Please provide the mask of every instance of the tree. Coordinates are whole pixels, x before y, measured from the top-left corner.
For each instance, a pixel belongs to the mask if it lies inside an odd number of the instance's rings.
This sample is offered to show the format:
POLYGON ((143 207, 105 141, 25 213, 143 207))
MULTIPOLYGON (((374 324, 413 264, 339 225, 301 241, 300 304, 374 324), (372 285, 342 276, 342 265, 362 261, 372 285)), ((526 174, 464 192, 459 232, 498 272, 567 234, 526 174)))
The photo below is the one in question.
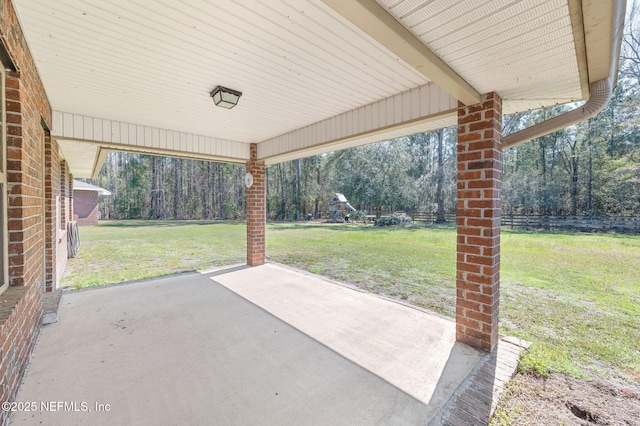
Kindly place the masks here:
POLYGON ((437 143, 437 164, 436 179, 437 183, 436 190, 436 202, 437 206, 436 215, 436 223, 445 223, 444 186, 445 173, 444 168, 444 129, 440 129, 434 132, 437 143))

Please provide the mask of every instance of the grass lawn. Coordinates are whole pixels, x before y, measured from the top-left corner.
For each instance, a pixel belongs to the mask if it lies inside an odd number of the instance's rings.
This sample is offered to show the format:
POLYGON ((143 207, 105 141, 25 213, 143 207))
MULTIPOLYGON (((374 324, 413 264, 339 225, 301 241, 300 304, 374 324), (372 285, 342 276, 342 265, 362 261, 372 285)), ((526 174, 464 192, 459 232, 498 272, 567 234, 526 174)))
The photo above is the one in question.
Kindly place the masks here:
POLYGON ((69 260, 62 282, 63 286, 79 288, 136 280, 236 263, 245 263, 246 228, 242 222, 175 221, 103 221, 97 226, 79 228, 81 243, 79 257, 69 260))
MULTIPOLYGON (((541 372, 556 371, 583 378, 592 374, 617 376, 638 384, 640 379, 640 237, 600 234, 523 233, 504 230, 502 235, 501 310, 501 333, 523 338, 534 343, 524 361, 524 368, 541 372)), ((455 300, 455 229, 451 227, 405 229, 304 223, 270 223, 267 228, 267 252, 271 260, 297 267, 453 316, 455 300)), ((171 222, 122 221, 104 222, 99 226, 80 228, 81 244, 80 257, 71 260, 62 285, 81 287, 126 281, 245 261, 245 227, 243 222, 171 222)))

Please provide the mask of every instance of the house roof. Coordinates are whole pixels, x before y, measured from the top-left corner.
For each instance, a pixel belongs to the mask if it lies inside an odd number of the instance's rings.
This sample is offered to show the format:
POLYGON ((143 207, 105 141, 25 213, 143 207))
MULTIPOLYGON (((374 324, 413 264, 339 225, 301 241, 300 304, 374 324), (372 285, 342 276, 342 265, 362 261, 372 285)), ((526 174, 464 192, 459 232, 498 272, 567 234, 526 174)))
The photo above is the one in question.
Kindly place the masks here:
POLYGON ((73 190, 76 191, 78 190, 83 191, 89 191, 98 192, 99 195, 103 195, 108 196, 112 195, 111 192, 101 187, 90 184, 76 179, 73 179, 73 190))
POLYGON ((113 149, 242 163, 249 159, 249 143, 258 143, 258 156, 269 164, 338 149, 454 125, 458 103, 478 103, 481 93, 498 92, 506 114, 589 98, 589 84, 605 78, 615 79, 625 6, 625 0, 479 0, 467 1, 443 0, 261 0, 190 2, 115 0, 104 2, 32 0, 13 0, 54 111, 52 130, 75 177, 96 175, 108 150, 113 149), (208 93, 218 84, 243 92, 237 106, 230 110, 215 107, 208 93))
POLYGON ((347 200, 345 196, 341 193, 335 193, 330 202, 330 204, 332 203, 343 202, 347 202, 347 200))

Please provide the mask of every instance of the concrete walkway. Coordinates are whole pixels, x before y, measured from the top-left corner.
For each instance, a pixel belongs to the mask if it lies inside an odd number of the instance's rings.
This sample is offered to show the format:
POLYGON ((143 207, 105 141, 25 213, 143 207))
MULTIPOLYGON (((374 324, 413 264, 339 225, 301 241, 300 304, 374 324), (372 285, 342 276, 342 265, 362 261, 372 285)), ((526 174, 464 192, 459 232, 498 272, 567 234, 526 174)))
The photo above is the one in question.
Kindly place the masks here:
POLYGON ((227 268, 205 274, 186 274, 160 279, 63 294, 58 322, 44 327, 17 400, 36 409, 14 413, 12 425, 170 425, 174 424, 277 425, 373 425, 452 423, 471 410, 452 418, 456 403, 467 389, 474 389, 470 382, 483 368, 504 375, 495 381, 482 376, 482 383, 488 383, 489 406, 476 407, 480 413, 471 424, 482 424, 488 417, 495 383, 504 383, 515 367, 504 366, 484 353, 455 342, 455 324, 451 320, 281 266, 270 264, 254 268, 227 268))

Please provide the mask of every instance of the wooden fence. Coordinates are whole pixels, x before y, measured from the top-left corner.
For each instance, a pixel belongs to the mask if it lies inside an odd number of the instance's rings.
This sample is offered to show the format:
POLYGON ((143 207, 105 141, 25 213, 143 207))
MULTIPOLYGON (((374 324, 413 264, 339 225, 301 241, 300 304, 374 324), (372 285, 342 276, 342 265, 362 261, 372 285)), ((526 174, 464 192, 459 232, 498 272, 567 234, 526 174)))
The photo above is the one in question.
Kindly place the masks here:
MULTIPOLYGON (((436 213, 425 212, 421 212, 415 211, 417 212, 407 212, 406 214, 410 217, 412 222, 416 222, 435 223, 437 219, 436 213)), ((447 223, 456 224, 456 214, 448 213, 444 215, 445 222, 447 223)))
MULTIPOLYGON (((640 216, 561 216, 539 215, 524 215, 502 214, 502 228, 533 230, 537 229, 542 230, 561 230, 585 232, 614 232, 636 234, 640 234, 640 216)), ((417 222, 432 223, 436 222, 436 214, 425 212, 407 212, 407 215, 411 217, 412 222, 417 222)), ((456 224, 456 214, 446 214, 445 219, 447 223, 456 224)))
POLYGON ((502 215, 502 226, 505 227, 524 229, 561 230, 565 230, 585 232, 614 232, 640 234, 640 216, 557 216, 535 215, 502 215))

